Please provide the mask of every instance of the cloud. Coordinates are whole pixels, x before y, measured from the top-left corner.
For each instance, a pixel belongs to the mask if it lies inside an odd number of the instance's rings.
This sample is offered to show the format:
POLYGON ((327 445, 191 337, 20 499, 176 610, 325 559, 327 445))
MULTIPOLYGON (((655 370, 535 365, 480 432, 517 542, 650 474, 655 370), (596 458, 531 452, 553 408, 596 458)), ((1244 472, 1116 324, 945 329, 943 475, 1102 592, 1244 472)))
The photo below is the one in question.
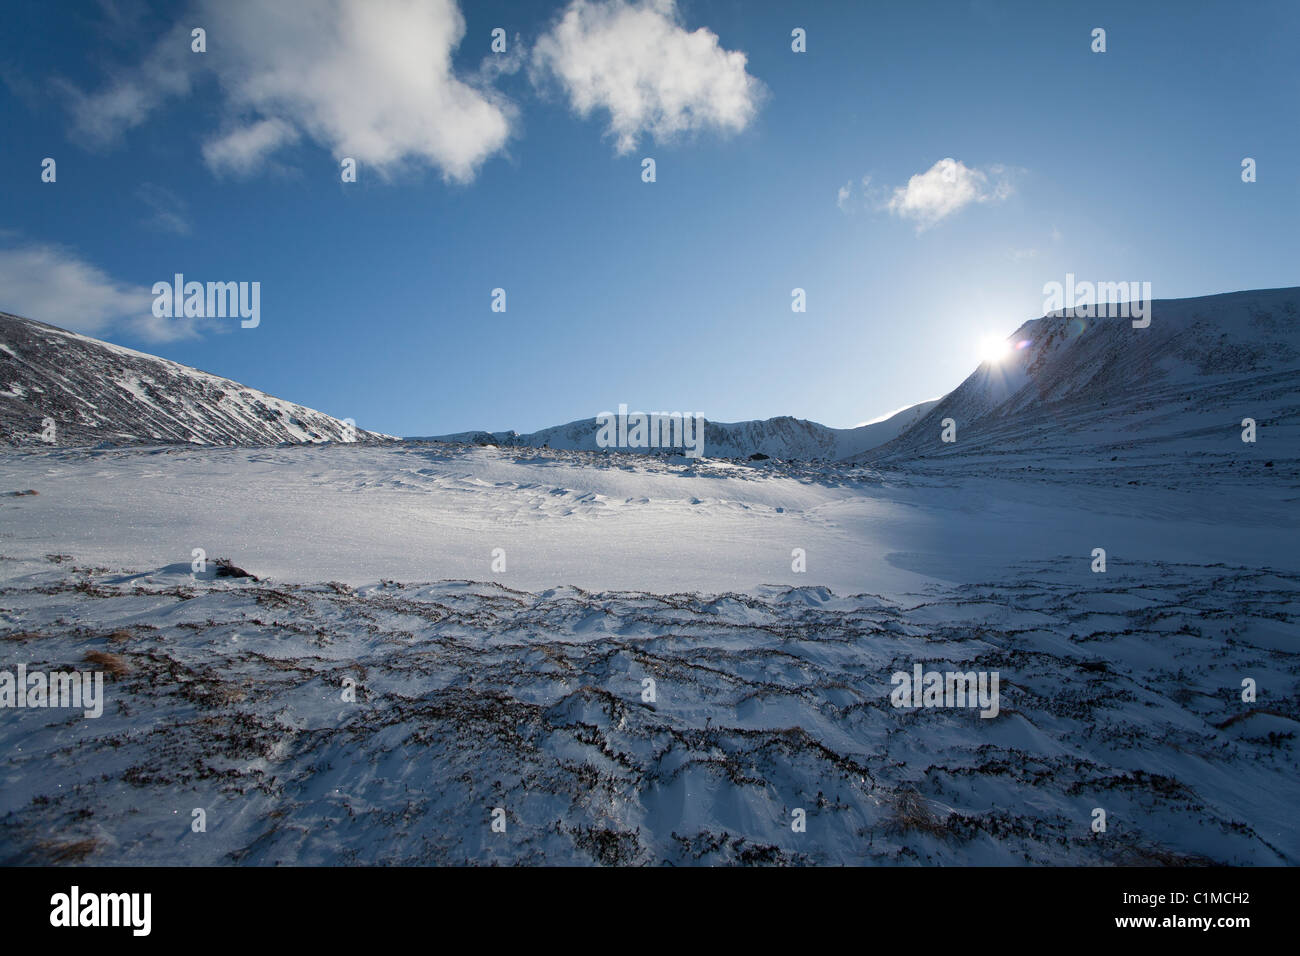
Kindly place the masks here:
POLYGON ((105 88, 95 93, 87 94, 61 80, 56 84, 69 99, 75 133, 83 146, 103 147, 117 143, 126 131, 143 124, 151 113, 169 99, 188 95, 191 90, 193 61, 187 58, 198 55, 190 53, 190 27, 178 23, 157 44, 137 68, 116 73, 105 88))
MULTIPOLYGON (((336 157, 350 157, 383 170, 416 159, 438 168, 446 178, 464 182, 473 178, 480 164, 503 147, 510 132, 512 108, 494 92, 469 85, 455 76, 450 59, 465 33, 465 22, 454 0, 319 0, 308 5, 232 4, 222 0, 207 0, 206 6, 212 25, 208 32, 230 46, 231 56, 221 59, 220 80, 233 108, 282 125, 253 127, 233 134, 238 146, 230 146, 231 134, 218 141, 228 151, 244 147, 250 163, 290 140, 286 127, 296 128, 333 151, 336 157)), ((230 154, 211 142, 206 153, 230 154)))
POLYGON ((884 209, 887 205, 886 191, 878 185, 873 185, 872 175, 865 175, 860 178, 860 183, 856 184, 851 179, 837 189, 836 205, 845 214, 854 214, 861 209, 884 209))
POLYGON ((250 176, 261 168, 269 156, 283 146, 298 140, 299 134, 292 124, 280 119, 273 118, 260 120, 235 128, 204 143, 202 150, 204 161, 214 173, 230 173, 240 176, 250 176))
POLYGON ((617 154, 631 153, 644 134, 662 142, 684 133, 702 130, 737 132, 743 130, 756 114, 764 90, 760 82, 746 71, 746 54, 722 49, 717 35, 702 27, 691 33, 682 26, 674 0, 572 0, 559 19, 535 44, 530 65, 535 82, 553 76, 568 96, 572 109, 585 119, 597 110, 607 111, 617 154))
POLYGON ((253 4, 214 0, 198 0, 193 10, 161 40, 140 66, 114 76, 104 90, 87 95, 72 91, 75 127, 93 144, 109 142, 141 123, 169 98, 188 94, 199 71, 212 72, 224 98, 223 127, 203 144, 204 159, 215 172, 247 175, 259 170, 274 152, 306 136, 339 157, 350 157, 385 174, 407 163, 423 163, 438 169, 447 180, 470 181, 484 161, 503 148, 511 132, 515 108, 485 84, 492 74, 481 72, 473 84, 455 76, 451 56, 465 34, 465 22, 455 0, 313 0, 289 4, 253 4), (196 22, 207 30, 207 53, 191 52, 189 29, 196 22))
POLYGON ((530 53, 518 33, 508 42, 506 51, 501 53, 492 52, 486 55, 481 62, 475 81, 478 85, 490 84, 503 75, 513 75, 526 65, 530 53))
POLYGON ((8 312, 84 334, 94 334, 112 330, 124 331, 151 342, 163 342, 198 337, 192 320, 159 320, 152 315, 153 297, 149 288, 118 282, 96 267, 82 260, 70 251, 54 245, 37 244, 0 249, 0 308, 8 312))
POLYGON ((970 204, 1005 200, 1013 192, 1004 166, 991 166, 987 172, 969 167, 957 160, 946 158, 934 164, 928 171, 911 176, 906 186, 897 187, 885 205, 888 211, 898 216, 916 222, 918 233, 930 227, 970 204), (990 185, 990 175, 998 181, 990 185))
POLYGON ((170 190, 156 184, 145 182, 137 189, 135 195, 153 211, 153 215, 145 221, 146 225, 158 230, 179 235, 190 235, 191 225, 186 217, 187 205, 182 199, 170 190))
POLYGON ((191 318, 168 318, 155 316, 150 312, 123 321, 119 326, 120 330, 151 343, 161 343, 200 338, 200 333, 196 324, 198 320, 191 318))

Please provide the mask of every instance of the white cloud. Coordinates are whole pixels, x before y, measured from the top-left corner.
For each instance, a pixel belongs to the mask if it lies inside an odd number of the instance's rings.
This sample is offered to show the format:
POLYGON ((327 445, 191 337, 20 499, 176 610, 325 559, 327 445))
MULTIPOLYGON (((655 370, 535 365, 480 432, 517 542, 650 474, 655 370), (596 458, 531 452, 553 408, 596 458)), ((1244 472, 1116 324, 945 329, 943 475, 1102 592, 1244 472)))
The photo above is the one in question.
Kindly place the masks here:
POLYGON ((200 334, 196 324, 199 320, 192 318, 175 318, 157 317, 150 311, 142 315, 135 316, 125 320, 119 325, 120 329, 145 341, 153 343, 160 343, 199 338, 200 334))
POLYGON ((572 108, 584 119, 598 109, 609 112, 609 129, 620 155, 633 151, 644 134, 662 142, 680 134, 699 130, 742 131, 756 114, 763 89, 759 81, 747 73, 745 53, 721 49, 718 36, 703 27, 691 32, 682 27, 675 0, 572 0, 556 24, 535 43, 532 58, 534 80, 553 75, 567 94, 572 108))
POLYGON ((481 71, 475 85, 456 77, 450 61, 465 32, 465 22, 455 0, 316 0, 279 4, 234 3, 227 0, 199 0, 187 17, 163 38, 141 66, 116 76, 104 90, 88 96, 73 92, 76 126, 94 141, 106 141, 139 124, 169 97, 188 94, 196 71, 212 70, 225 97, 224 129, 204 143, 203 156, 214 171, 250 174, 277 150, 305 135, 332 152, 384 173, 405 163, 423 162, 439 170, 448 180, 469 181, 484 161, 504 147, 511 129, 515 109, 486 85, 491 71, 481 71), (200 22, 207 31, 207 53, 191 53, 189 27, 200 22))
POLYGON ((186 58, 191 57, 189 27, 178 23, 157 44, 135 69, 117 72, 103 90, 87 94, 66 83, 60 84, 70 101, 75 133, 83 139, 85 145, 97 147, 114 143, 127 131, 144 123, 148 116, 168 99, 186 95, 191 91, 193 61, 186 58))
POLYGON ((946 158, 934 164, 928 171, 911 176, 906 186, 896 188, 884 207, 894 215, 917 222, 917 231, 927 229, 971 203, 981 203, 1004 200, 1012 193, 1011 185, 1004 175, 1006 171, 1002 166, 990 166, 987 172, 973 168, 951 158, 946 158), (996 178, 996 182, 990 185, 990 175, 996 178))
POLYGON ((873 186, 871 175, 863 175, 857 185, 851 179, 837 189, 837 207, 847 214, 854 214, 860 209, 873 209, 882 208, 886 205, 881 186, 873 186))
POLYGON ((508 42, 506 51, 501 53, 491 52, 486 55, 481 62, 475 81, 478 85, 490 84, 501 76, 515 74, 526 65, 528 58, 528 49, 519 35, 515 34, 508 42))
POLYGON ((85 334, 95 334, 114 329, 126 331, 152 343, 198 337, 193 320, 159 320, 152 315, 153 297, 149 288, 118 282, 101 270, 61 247, 37 244, 0 249, 0 310, 85 334))
POLYGON ((202 150, 204 161, 214 173, 231 173, 242 176, 248 176, 260 169, 269 156, 283 146, 298 140, 300 134, 289 122, 276 118, 259 120, 233 129, 204 143, 202 150))
MULTIPOLYGON (((212 24, 208 35, 229 46, 231 54, 221 59, 220 80, 234 109, 300 129, 335 153, 384 170, 410 160, 423 161, 441 170, 445 177, 463 182, 472 179, 481 163, 504 146, 510 131, 511 109, 496 93, 466 84, 453 73, 451 59, 465 32, 465 22, 454 0, 317 0, 309 4, 232 4, 222 0, 204 0, 212 24)), ((268 137, 267 151, 287 141, 284 126, 259 127, 258 134, 268 137)))

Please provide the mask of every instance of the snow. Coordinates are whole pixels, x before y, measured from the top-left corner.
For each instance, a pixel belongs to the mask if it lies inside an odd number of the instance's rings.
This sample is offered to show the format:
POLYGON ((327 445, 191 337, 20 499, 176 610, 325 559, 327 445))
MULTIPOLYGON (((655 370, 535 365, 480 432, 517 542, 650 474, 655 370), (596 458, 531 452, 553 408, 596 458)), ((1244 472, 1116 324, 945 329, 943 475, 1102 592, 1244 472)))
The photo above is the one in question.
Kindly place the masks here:
POLYGON ((157 407, 153 400, 144 389, 142 380, 138 377, 133 377, 126 380, 118 380, 114 382, 115 385, 131 394, 135 399, 150 406, 157 407))
POLYGON ((85 721, 54 710, 8 710, 0 731, 0 862, 36 861, 62 842, 92 840, 89 863, 799 862, 860 863, 1298 862, 1296 658, 1300 581, 1293 479, 1272 468, 1208 493, 1194 467, 1150 464, 1137 487, 1059 469, 1031 477, 903 471, 412 443, 265 448, 23 449, 0 453, 0 489, 36 489, 40 495, 0 498, 0 668, 74 668, 89 649, 118 654, 131 670, 109 684, 104 717, 85 721), (998 670, 1003 681, 999 716, 890 706, 890 674, 919 662, 934 670, 998 670), (190 573, 194 547, 256 573, 260 582, 190 573), (1108 549, 1106 574, 1089 571, 1094 546, 1108 549), (1258 682, 1259 702, 1240 701, 1242 677, 1258 682), (1095 807, 1108 811, 1108 834, 1090 832, 1095 807), (208 812, 208 833, 189 830, 194 807, 208 812), (506 809, 507 833, 491 832, 492 808, 506 809), (791 571, 791 549, 806 549, 807 573, 791 571), (642 702, 642 678, 656 680, 657 701, 642 702), (356 703, 341 699, 344 677, 359 684, 356 703), (507 570, 492 572, 492 548, 505 548, 507 570), (790 829, 794 808, 807 811, 807 832, 790 829))
POLYGON ((305 583, 334 579, 357 585, 380 579, 489 578, 493 548, 506 550, 508 571, 501 582, 528 590, 562 585, 664 592, 746 590, 766 584, 806 584, 809 577, 839 593, 900 591, 932 582, 991 578, 1016 562, 1074 556, 1082 562, 1099 545, 1120 563, 1127 554, 1177 562, 1193 552, 1209 563, 1255 564, 1265 557, 1287 562, 1293 509, 1286 486, 1260 491, 1247 500, 1227 494, 1208 512, 1202 494, 1154 486, 1071 485, 992 478, 952 483, 855 469, 819 481, 817 471, 736 462, 671 464, 643 456, 415 444, 356 450, 338 445, 270 449, 34 450, 0 457, 0 487, 29 487, 39 474, 41 499, 5 513, 9 533, 46 551, 66 551, 87 562, 144 569, 185 559, 193 547, 238 554, 275 579, 305 583), (790 570, 794 548, 807 552, 807 574, 790 570), (142 462, 167 479, 159 484, 139 476, 142 462))

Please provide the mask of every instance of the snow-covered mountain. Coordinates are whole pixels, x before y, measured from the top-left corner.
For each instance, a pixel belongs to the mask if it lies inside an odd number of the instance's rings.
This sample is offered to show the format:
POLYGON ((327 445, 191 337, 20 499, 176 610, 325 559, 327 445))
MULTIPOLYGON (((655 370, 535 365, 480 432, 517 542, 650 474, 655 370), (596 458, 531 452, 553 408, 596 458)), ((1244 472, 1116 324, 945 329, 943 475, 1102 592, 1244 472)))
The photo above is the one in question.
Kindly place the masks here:
POLYGON ((1057 460, 1076 466, 1083 461, 1188 458, 1211 465, 1256 457, 1295 459, 1300 443, 1300 287, 1154 301, 1148 328, 1134 328, 1129 318, 1073 318, 1054 314, 1026 322, 1009 339, 1013 349, 1004 361, 983 365, 898 437, 857 457, 861 462, 932 465, 949 459, 1022 469, 1057 460), (1256 443, 1242 442, 1243 419, 1256 421, 1256 443), (945 419, 955 422, 956 442, 941 441, 945 419))
POLYGON ((365 441, 385 438, 304 406, 284 401, 242 384, 163 359, 10 314, 0 312, 0 442, 10 444, 85 445, 103 443, 275 444, 280 442, 365 441))
MULTIPOLYGON (((706 421, 703 455, 717 458, 746 458, 756 453, 773 458, 800 460, 824 459, 839 460, 859 454, 891 440, 926 414, 939 400, 932 400, 908 407, 880 421, 848 429, 835 428, 788 416, 731 423, 706 421)), ((596 441, 598 427, 594 417, 547 428, 531 433, 470 431, 418 440, 586 451, 599 451, 596 441)))

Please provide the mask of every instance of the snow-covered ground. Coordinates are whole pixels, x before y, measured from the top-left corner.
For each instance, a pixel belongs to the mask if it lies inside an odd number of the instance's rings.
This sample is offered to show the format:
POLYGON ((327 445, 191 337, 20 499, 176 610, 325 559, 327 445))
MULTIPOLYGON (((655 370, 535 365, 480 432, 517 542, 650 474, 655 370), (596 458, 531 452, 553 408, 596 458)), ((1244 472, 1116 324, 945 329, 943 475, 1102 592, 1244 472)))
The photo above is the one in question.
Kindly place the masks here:
POLYGON ((98 720, 51 708, 0 710, 0 863, 83 859, 100 863, 551 862, 1300 862, 1298 724, 1300 572, 1294 456, 1267 467, 1251 455, 1208 476, 1193 459, 1068 460, 1018 473, 969 465, 909 470, 427 444, 263 448, 16 449, 0 456, 0 671, 75 669, 92 650, 121 665, 98 720), (891 674, 923 668, 999 673, 1000 712, 891 706, 891 674), (192 549, 231 559, 261 581, 191 573, 192 549), (1107 549, 1106 573, 1093 573, 1093 548, 1107 549), (193 809, 207 812, 206 833, 191 831, 193 809), (342 699, 345 677, 357 681, 356 702, 342 699), (1258 700, 1242 701, 1245 678, 1258 685, 1258 700), (1106 811, 1107 831, 1093 833, 1094 810, 1106 811), (491 829, 500 806, 507 830, 491 829))
POLYGON ((39 496, 0 499, 4 553, 38 558, 48 552, 71 553, 81 562, 146 571, 189 560, 195 547, 233 560, 259 575, 292 582, 473 579, 533 590, 561 585, 660 592, 750 590, 763 584, 823 585, 838 593, 915 591, 930 582, 996 580, 1005 569, 1025 561, 1058 559, 1088 575, 1092 548, 1106 548, 1110 581, 1125 574, 1128 559, 1257 565, 1296 562, 1296 461, 1241 462, 1238 486, 1228 474, 1206 478, 1199 463, 1121 462, 992 479, 954 469, 929 475, 846 467, 446 445, 432 443, 368 447, 331 445, 254 449, 168 447, 148 450, 22 450, 0 453, 0 491, 39 490, 39 496), (792 571, 792 551, 806 552, 806 573, 792 571), (494 548, 505 550, 505 572, 492 572, 494 548))

